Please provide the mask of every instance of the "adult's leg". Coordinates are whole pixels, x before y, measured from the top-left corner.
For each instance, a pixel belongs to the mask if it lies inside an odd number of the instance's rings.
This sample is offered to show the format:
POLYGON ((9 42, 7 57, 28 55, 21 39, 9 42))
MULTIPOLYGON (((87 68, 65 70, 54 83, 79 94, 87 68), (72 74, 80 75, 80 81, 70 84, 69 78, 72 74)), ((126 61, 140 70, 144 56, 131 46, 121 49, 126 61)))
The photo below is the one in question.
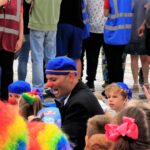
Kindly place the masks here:
MULTIPOLYGON (((48 60, 53 59, 51 58, 55 58, 56 54, 56 31, 49 31, 48 33, 47 31, 45 36, 44 43, 44 65, 46 66, 48 62, 48 60)), ((45 71, 44 74, 44 80, 46 80, 45 75, 45 71)))
POLYGON ((27 70, 27 66, 29 55, 30 48, 30 44, 29 35, 25 35, 25 40, 23 44, 22 48, 19 55, 18 64, 18 80, 24 80, 25 81, 26 80, 27 70))
POLYGON ((132 74, 134 82, 134 85, 138 85, 138 63, 139 55, 131 55, 131 66, 132 74))
POLYGON ((8 89, 9 83, 10 85, 13 81, 13 67, 14 53, 5 51, 6 50, 0 50, 0 64, 2 73, 1 76, 1 99, 3 100, 7 100, 8 98, 8 89))
POLYGON ((81 79, 83 77, 84 63, 85 55, 87 47, 88 40, 89 38, 85 39, 82 41, 82 51, 80 59, 81 59, 81 65, 82 67, 81 72, 81 79))
POLYGON ((42 93, 43 93, 44 87, 44 81, 43 66, 44 50, 44 46, 43 46, 44 44, 45 32, 43 32, 35 30, 30 30, 30 41, 31 49, 32 65, 32 79, 33 89, 37 89, 42 93))
POLYGON ((86 57, 87 55, 87 80, 89 83, 93 83, 95 79, 97 70, 98 62, 99 55, 101 46, 103 45, 103 34, 101 34, 91 33, 90 35, 89 42, 87 44, 86 57))
POLYGON ((144 81, 144 85, 148 87, 149 87, 148 75, 149 73, 149 64, 146 60, 146 57, 148 56, 144 55, 140 55, 141 62, 142 66, 143 77, 144 81))
POLYGON ((81 71, 82 67, 81 65, 81 61, 80 57, 81 59, 82 47, 83 35, 83 31, 82 29, 75 26, 72 26, 71 24, 70 28, 72 29, 71 36, 69 40, 68 52, 68 56, 75 60, 76 61, 77 71, 78 75, 76 76, 80 79, 81 77, 81 71))
POLYGON ((107 60, 105 55, 104 48, 103 46, 101 53, 102 57, 102 73, 104 82, 105 83, 101 86, 105 88, 109 83, 108 70, 107 60))
POLYGON ((106 44, 105 46, 105 50, 104 48, 105 52, 108 66, 108 73, 109 79, 109 83, 116 82, 123 82, 123 72, 122 57, 124 50, 125 46, 123 45, 110 45, 106 44))

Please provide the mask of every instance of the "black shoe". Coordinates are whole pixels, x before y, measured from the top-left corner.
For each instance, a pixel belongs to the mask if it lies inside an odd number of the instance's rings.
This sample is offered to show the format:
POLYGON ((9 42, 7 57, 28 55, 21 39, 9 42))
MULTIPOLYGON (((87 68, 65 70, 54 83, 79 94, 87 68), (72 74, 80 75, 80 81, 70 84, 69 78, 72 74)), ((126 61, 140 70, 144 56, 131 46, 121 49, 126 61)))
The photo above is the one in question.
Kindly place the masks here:
POLYGON ((95 92, 95 89, 94 82, 87 82, 86 84, 91 91, 94 92, 95 92))

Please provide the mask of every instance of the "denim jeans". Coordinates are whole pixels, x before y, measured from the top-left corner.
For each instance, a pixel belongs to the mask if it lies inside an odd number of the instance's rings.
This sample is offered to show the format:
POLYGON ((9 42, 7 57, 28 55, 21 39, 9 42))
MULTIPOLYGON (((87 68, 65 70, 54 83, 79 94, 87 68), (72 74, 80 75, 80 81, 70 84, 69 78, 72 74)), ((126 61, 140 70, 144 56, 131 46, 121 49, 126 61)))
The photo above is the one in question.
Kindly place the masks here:
POLYGON ((24 36, 25 40, 22 46, 22 48, 19 55, 18 64, 18 80, 22 80, 25 81, 26 80, 27 70, 27 66, 29 55, 30 48, 30 44, 29 35, 26 35, 24 36))
POLYGON ((46 65, 48 61, 56 56, 56 31, 39 31, 30 29, 30 40, 31 48, 32 66, 32 81, 33 89, 38 89, 42 94, 44 90, 44 79, 43 64, 43 60, 45 61, 45 65, 46 65))

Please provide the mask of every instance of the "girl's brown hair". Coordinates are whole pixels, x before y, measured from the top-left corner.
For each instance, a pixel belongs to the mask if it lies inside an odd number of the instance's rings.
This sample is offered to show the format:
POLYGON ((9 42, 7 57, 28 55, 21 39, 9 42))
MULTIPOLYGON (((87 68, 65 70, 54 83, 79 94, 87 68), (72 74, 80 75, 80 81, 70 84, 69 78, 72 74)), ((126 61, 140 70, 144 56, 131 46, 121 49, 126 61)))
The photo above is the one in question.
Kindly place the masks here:
POLYGON ((22 96, 21 98, 19 107, 21 115, 26 119, 28 119, 28 117, 32 115, 36 116, 38 112, 42 107, 41 100, 39 96, 37 95, 36 94, 35 99, 33 103, 34 104, 30 104, 25 100, 24 100, 22 96))
POLYGON ((148 150, 150 147, 150 109, 146 108, 148 107, 140 106, 142 107, 129 107, 120 112, 117 117, 117 123, 120 125, 122 123, 122 119, 124 116, 134 118, 138 127, 138 131, 139 133, 137 141, 130 138, 125 136, 121 136, 115 143, 112 150, 148 150))

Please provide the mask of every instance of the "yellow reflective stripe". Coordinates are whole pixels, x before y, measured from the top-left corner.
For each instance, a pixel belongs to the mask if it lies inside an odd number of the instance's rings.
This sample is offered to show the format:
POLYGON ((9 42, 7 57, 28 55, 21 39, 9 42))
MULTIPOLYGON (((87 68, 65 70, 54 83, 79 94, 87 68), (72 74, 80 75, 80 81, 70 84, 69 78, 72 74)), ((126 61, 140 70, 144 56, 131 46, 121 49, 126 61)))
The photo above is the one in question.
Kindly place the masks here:
POLYGON ((18 37, 19 32, 20 31, 16 30, 4 27, 0 27, 0 32, 3 32, 17 35, 18 37))
POLYGON ((132 25, 130 24, 125 24, 127 25, 123 25, 111 26, 105 25, 105 29, 111 30, 114 31, 120 29, 131 29, 132 25))
POLYGON ((114 19, 118 18, 119 17, 132 17, 133 15, 133 13, 117 13, 119 14, 110 15, 109 18, 114 19))

